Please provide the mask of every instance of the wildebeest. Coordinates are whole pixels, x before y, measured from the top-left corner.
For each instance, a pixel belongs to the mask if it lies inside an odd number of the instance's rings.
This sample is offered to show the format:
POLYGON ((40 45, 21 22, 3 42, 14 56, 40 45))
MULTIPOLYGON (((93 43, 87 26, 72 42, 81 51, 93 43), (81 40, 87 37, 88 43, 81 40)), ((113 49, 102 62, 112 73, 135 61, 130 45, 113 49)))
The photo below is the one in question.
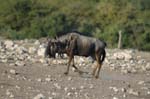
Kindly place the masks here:
POLYGON ((84 36, 79 34, 75 32, 71 33, 69 33, 63 36, 59 37, 57 41, 59 41, 61 45, 62 44, 65 46, 60 50, 63 51, 69 56, 69 59, 67 69, 65 73, 63 73, 67 75, 69 72, 69 68, 72 61, 73 63, 72 67, 73 66, 80 74, 82 72, 75 66, 74 61, 74 57, 75 55, 88 57, 89 56, 90 56, 95 60, 97 61, 97 66, 94 68, 93 73, 92 73, 95 78, 98 78, 101 67, 106 55, 105 49, 106 45, 106 43, 105 42, 95 38, 91 37, 84 36))
POLYGON ((56 39, 49 39, 48 42, 45 52, 45 57, 54 58, 56 57, 56 53, 58 53, 58 55, 62 58, 63 58, 63 54, 61 50, 63 45, 62 43, 61 45, 59 41, 56 41, 56 39))

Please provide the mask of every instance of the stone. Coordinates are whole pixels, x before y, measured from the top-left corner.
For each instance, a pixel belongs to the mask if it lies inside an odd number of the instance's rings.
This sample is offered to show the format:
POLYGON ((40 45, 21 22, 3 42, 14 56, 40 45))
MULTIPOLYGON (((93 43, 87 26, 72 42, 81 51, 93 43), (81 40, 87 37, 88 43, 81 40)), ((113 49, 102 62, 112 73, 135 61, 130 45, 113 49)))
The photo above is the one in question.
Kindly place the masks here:
POLYGON ((42 82, 42 79, 40 78, 37 79, 38 82, 42 82))
POLYGON ((150 91, 148 91, 147 94, 150 95, 150 91))
POLYGON ((109 89, 112 89, 115 93, 116 91, 116 93, 120 90, 115 87, 109 87, 109 89))
POLYGON ((23 54, 28 52, 28 50, 24 47, 18 47, 16 50, 17 53, 19 54, 23 54))
POLYGON ((131 60, 133 58, 131 54, 124 52, 116 52, 118 53, 114 53, 114 55, 113 55, 115 59, 122 60, 131 60))
POLYGON ((120 98, 114 97, 112 98, 114 99, 118 99, 120 98))
POLYGON ((129 90, 128 88, 128 93, 136 96, 139 96, 140 92, 136 91, 134 91, 134 90, 130 88, 129 90))
POLYGON ((30 47, 28 50, 29 54, 35 54, 37 51, 38 50, 34 47, 30 47))
POLYGON ((2 59, 1 62, 6 63, 8 62, 8 59, 2 59))
POLYGON ((12 69, 11 68, 10 73, 16 75, 17 74, 16 70, 12 69))
POLYGON ((67 96, 72 96, 74 94, 70 92, 69 93, 68 91, 67 96))
POLYGON ((15 64, 15 66, 25 66, 25 63, 22 61, 16 61, 15 64))
POLYGON ((45 48, 39 48, 37 52, 38 56, 44 57, 45 55, 45 48))
POLYGON ((84 89, 85 87, 84 86, 80 86, 80 89, 84 89))
POLYGON ((57 96, 57 93, 56 92, 52 92, 53 97, 54 96, 57 96))
POLYGON ((150 63, 147 63, 145 67, 147 71, 150 71, 150 63))
POLYGON ((124 88, 121 88, 122 93, 123 92, 124 92, 128 91, 124 88))
POLYGON ((53 97, 49 97, 48 99, 55 99, 53 97))
POLYGON ((61 89, 61 87, 62 86, 58 85, 58 83, 55 83, 54 85, 57 89, 61 89))
POLYGON ((65 87, 64 90, 67 91, 68 91, 68 87, 65 87))
POLYGON ((123 94, 123 98, 126 98, 128 96, 125 94, 123 94))
POLYGON ((139 81, 138 84, 141 85, 145 83, 144 81, 139 81))
POLYGON ((32 99, 46 99, 44 95, 40 93, 41 94, 39 94, 32 99))
POLYGON ((71 81, 72 79, 72 77, 68 77, 68 81, 71 81))
POLYGON ((6 40, 4 43, 4 44, 7 49, 11 49, 13 47, 14 43, 14 42, 10 40, 6 40))
POLYGON ((40 45, 40 44, 39 40, 37 40, 33 43, 36 45, 40 45))
POLYGON ((12 93, 8 90, 6 90, 6 95, 10 95, 12 93))
POLYGON ((52 79, 50 78, 45 78, 45 81, 50 82, 48 81, 52 81, 52 79))

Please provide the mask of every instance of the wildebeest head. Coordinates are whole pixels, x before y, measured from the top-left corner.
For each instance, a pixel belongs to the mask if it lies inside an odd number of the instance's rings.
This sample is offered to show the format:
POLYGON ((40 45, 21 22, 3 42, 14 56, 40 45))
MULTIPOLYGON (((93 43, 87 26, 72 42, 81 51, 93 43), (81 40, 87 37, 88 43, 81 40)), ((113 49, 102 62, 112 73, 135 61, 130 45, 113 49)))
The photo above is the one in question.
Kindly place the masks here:
POLYGON ((54 39, 50 39, 48 42, 45 52, 45 57, 50 57, 51 59, 51 57, 55 58, 55 55, 58 49, 57 50, 57 45, 55 40, 54 39))

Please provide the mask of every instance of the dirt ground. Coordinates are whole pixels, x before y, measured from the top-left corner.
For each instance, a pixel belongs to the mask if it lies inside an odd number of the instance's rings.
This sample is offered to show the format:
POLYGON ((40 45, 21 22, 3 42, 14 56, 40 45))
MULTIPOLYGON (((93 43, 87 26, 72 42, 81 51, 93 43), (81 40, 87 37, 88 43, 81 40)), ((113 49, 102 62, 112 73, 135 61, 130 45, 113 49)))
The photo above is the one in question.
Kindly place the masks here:
MULTIPOLYGON (((7 64, 1 63, 0 64, 0 99, 150 99, 150 71, 147 71, 133 74, 133 73, 122 74, 119 70, 115 70, 115 71, 109 69, 104 62, 104 64, 100 73, 99 79, 96 79, 91 76, 92 69, 91 67, 85 68, 81 66, 80 65, 79 69, 90 73, 86 74, 79 75, 76 71, 75 73, 71 68, 69 73, 67 76, 63 74, 67 67, 66 65, 55 65, 51 64, 50 66, 45 66, 41 63, 32 63, 28 62, 26 66, 11 66, 7 64), (37 98, 39 94, 39 97, 41 94, 41 98, 37 98)), ((148 53, 138 52, 140 53, 137 53, 150 62, 150 54, 148 53)))

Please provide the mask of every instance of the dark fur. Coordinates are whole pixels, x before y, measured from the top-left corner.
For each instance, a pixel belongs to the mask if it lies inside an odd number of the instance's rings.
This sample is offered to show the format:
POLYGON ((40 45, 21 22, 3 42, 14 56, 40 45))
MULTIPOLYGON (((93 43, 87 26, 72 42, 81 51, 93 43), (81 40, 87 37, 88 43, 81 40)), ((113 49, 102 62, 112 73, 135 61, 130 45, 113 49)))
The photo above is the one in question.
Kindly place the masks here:
POLYGON ((50 39, 48 42, 45 52, 45 57, 54 58, 55 58, 56 49, 54 40, 50 39))
POLYGON ((97 61, 97 65, 93 71, 93 76, 94 74, 95 78, 98 78, 101 67, 106 55, 105 49, 106 45, 106 43, 105 42, 95 38, 84 36, 77 33, 70 33, 61 37, 59 37, 57 41, 61 42, 60 43, 60 44, 64 44, 65 46, 61 48, 61 51, 65 52, 69 57, 69 60, 67 69, 68 70, 64 73, 67 74, 69 73, 69 69, 71 62, 72 61, 73 61, 73 65, 72 66, 80 73, 82 72, 79 70, 78 69, 74 64, 74 55, 83 56, 87 57, 90 56, 95 60, 97 61))
POLYGON ((58 41, 55 40, 57 39, 50 39, 48 42, 45 52, 45 57, 54 58, 56 58, 56 53, 58 53, 58 54, 62 59, 63 57, 63 52, 60 50, 63 49, 63 44, 58 41))

